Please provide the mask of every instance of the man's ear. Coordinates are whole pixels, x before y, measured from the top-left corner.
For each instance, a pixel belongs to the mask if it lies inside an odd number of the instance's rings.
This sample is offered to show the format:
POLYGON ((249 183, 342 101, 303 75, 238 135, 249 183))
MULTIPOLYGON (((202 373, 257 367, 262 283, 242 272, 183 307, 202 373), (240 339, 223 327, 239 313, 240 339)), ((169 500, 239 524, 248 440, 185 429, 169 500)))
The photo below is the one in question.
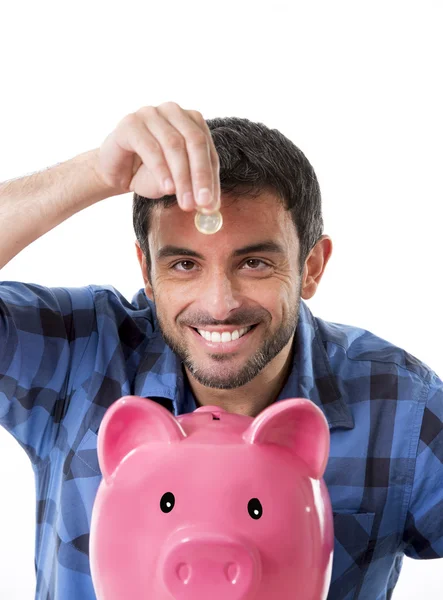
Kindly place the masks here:
POLYGON ((138 240, 135 242, 137 258, 141 268, 144 284, 146 294, 150 300, 154 300, 153 296, 153 292, 151 284, 149 277, 146 258, 141 248, 138 240))
POLYGON ((301 298, 305 299, 309 299, 314 296, 325 270, 327 264, 331 256, 333 247, 331 238, 324 234, 319 240, 311 251, 306 261, 303 273, 301 298))

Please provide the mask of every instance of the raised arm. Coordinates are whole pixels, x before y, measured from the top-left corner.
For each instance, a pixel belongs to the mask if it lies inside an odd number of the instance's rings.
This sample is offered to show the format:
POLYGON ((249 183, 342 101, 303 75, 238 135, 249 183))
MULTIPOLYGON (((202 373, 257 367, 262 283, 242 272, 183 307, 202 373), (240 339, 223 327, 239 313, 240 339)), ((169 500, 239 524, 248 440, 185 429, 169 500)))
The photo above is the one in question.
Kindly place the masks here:
POLYGON ((156 107, 148 106, 124 117, 99 148, 84 153, 70 160, 29 176, 0 183, 0 221, 2 233, 0 237, 0 269, 24 248, 74 214, 103 199, 133 191, 144 197, 158 198, 166 194, 176 194, 180 206, 185 210, 194 210, 197 204, 208 207, 217 206, 220 200, 220 187, 218 173, 218 157, 207 125, 201 114, 196 111, 182 109, 178 104, 170 102, 156 107), (209 189, 209 196, 204 194, 197 201, 201 189, 209 189))

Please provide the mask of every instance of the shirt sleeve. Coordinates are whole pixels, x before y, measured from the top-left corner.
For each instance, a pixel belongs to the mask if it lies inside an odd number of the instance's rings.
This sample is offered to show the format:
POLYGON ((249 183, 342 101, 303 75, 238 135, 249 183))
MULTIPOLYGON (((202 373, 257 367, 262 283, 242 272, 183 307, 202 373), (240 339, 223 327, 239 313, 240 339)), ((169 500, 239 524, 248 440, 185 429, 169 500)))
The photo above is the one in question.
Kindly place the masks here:
POLYGON ((54 444, 59 424, 64 414, 69 398, 71 377, 80 362, 89 340, 95 317, 93 294, 89 288, 46 288, 38 285, 13 282, 0 282, 0 424, 7 429, 24 449, 34 464, 45 458, 54 444))
POLYGON ((412 491, 403 540, 405 544, 405 554, 409 557, 417 559, 427 559, 443 557, 443 382, 433 373, 423 414, 412 491))

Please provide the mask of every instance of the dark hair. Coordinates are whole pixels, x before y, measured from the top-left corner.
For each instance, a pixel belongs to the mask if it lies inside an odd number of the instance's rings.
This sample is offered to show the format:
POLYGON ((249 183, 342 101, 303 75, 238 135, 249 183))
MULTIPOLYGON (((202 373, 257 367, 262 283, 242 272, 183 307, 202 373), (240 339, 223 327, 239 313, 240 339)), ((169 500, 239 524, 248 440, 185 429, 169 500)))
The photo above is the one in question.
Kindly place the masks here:
MULTIPOLYGON (((307 256, 323 233, 323 225, 320 188, 313 168, 301 150, 276 129, 270 129, 262 123, 255 123, 245 118, 227 117, 206 120, 212 136, 219 158, 221 192, 236 198, 246 196, 256 197, 265 190, 271 190, 291 213, 300 244, 299 267, 301 273, 307 256)), ((147 239, 149 229, 152 206, 158 204, 168 207, 177 201, 175 195, 164 196, 155 200, 145 198, 134 193, 133 206, 133 223, 136 237, 145 256, 149 270, 151 266, 147 239)))

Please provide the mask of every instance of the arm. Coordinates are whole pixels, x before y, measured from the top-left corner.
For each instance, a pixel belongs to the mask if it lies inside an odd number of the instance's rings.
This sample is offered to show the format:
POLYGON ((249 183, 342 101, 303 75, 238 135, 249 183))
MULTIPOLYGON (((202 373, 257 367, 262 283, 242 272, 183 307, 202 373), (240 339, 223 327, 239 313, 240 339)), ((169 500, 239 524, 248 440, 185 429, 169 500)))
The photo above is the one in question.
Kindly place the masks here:
MULTIPOLYGON (((177 104, 169 103, 157 107, 145 107, 123 119, 97 150, 93 150, 37 174, 0 184, 0 268, 29 244, 77 212, 105 198, 133 191, 144 197, 153 198, 175 193, 183 210, 194 210, 196 204, 185 205, 182 198, 185 192, 192 190, 195 198, 199 188, 206 187, 212 190, 212 198, 201 206, 219 204, 220 184, 218 174, 218 159, 209 129, 200 113, 182 110, 177 104), (164 186, 164 180, 172 178, 172 185, 164 186)), ((0 424, 8 429, 36 464, 47 455, 55 440, 58 425, 63 417, 70 395, 72 378, 90 338, 95 316, 92 294, 87 288, 71 289, 49 289, 42 286, 5 282, 0 284, 0 424)))
POLYGON ((2 233, 0 237, 0 269, 24 248, 74 214, 87 207, 116 193, 112 188, 101 181, 95 169, 98 158, 98 150, 93 150, 41 172, 25 177, 0 184, 0 218, 2 233))
POLYGON ((218 158, 209 129, 200 113, 184 110, 175 103, 167 103, 157 107, 145 107, 125 117, 105 140, 100 148, 80 155, 68 161, 27 177, 8 181, 0 185, 0 219, 2 234, 0 238, 0 269, 23 249, 41 236, 77 212, 105 198, 133 191, 143 197, 158 198, 168 194, 176 194, 179 205, 185 210, 192 211, 197 205, 213 207, 218 205, 220 200, 220 186, 218 174, 218 158), (201 188, 207 188, 212 192, 209 198, 195 200, 201 188), (186 191, 194 194, 187 204, 183 198, 186 191))
POLYGON ((443 382, 433 373, 430 385, 422 422, 415 468, 413 487, 410 499, 403 540, 405 545, 405 552, 406 556, 417 559, 426 559, 443 557, 443 382))
POLYGON ((38 285, 13 282, 0 282, 0 425, 9 431, 27 453, 32 463, 38 466, 48 455, 54 444, 59 427, 68 408, 73 390, 73 378, 78 369, 96 322, 93 294, 89 288, 46 288, 38 285))

